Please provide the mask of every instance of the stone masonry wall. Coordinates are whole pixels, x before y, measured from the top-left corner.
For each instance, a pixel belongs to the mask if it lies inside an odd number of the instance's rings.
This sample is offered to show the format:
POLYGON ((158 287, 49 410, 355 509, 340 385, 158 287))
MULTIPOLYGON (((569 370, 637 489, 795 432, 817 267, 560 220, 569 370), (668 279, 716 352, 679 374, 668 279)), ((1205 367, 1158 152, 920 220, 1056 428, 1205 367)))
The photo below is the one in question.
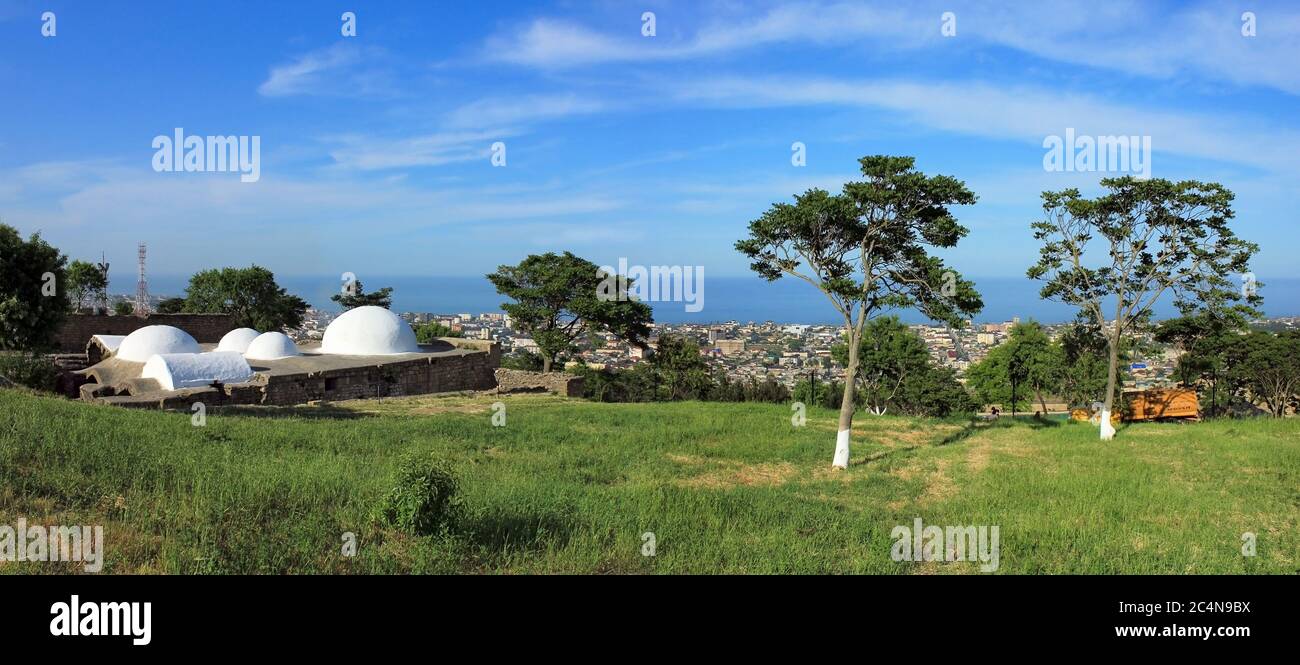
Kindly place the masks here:
POLYGON ((340 400, 411 395, 468 390, 487 390, 495 386, 493 356, 487 352, 477 352, 456 356, 442 356, 419 358, 405 361, 301 374, 269 376, 262 403, 270 405, 292 405, 317 400, 340 400))
POLYGON ((200 343, 215 343, 220 341, 221 337, 235 327, 233 316, 226 314, 152 314, 146 317, 79 314, 69 314, 56 337, 57 350, 64 353, 84 352, 91 337, 96 334, 126 335, 140 328, 151 325, 169 325, 185 331, 191 335, 200 343))
POLYGON ((582 377, 572 375, 562 372, 552 372, 544 373, 500 368, 495 371, 495 375, 498 393, 524 392, 549 392, 568 397, 582 397, 585 381, 582 377))

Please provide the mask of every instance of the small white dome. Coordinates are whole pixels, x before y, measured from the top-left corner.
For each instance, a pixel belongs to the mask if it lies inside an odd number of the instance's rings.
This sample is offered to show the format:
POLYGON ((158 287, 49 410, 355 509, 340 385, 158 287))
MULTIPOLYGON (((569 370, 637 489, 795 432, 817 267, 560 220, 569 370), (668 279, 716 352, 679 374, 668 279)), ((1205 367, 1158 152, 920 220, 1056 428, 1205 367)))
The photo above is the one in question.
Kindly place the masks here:
POLYGON ((237 328, 225 334, 220 341, 216 350, 220 352, 229 351, 240 353, 246 352, 250 343, 259 336, 259 332, 251 328, 237 328))
POLYGON ((343 313, 328 326, 324 334, 321 347, 321 353, 348 355, 388 355, 419 352, 419 347, 413 330, 409 324, 386 308, 375 306, 361 306, 343 313))
POLYGON ((288 336, 281 332, 266 332, 256 337, 247 347, 243 357, 252 360, 272 360, 301 355, 295 343, 288 336))
POLYGON ((153 325, 143 327, 132 332, 123 339, 113 357, 132 362, 146 362, 155 354, 197 353, 201 350, 193 337, 184 331, 171 326, 161 325, 153 325))
POLYGON ((141 377, 155 379, 164 390, 175 390, 186 388, 206 386, 218 381, 224 383, 242 383, 250 380, 253 375, 251 368, 240 354, 233 352, 212 352, 204 353, 156 354, 149 358, 142 371, 141 377))

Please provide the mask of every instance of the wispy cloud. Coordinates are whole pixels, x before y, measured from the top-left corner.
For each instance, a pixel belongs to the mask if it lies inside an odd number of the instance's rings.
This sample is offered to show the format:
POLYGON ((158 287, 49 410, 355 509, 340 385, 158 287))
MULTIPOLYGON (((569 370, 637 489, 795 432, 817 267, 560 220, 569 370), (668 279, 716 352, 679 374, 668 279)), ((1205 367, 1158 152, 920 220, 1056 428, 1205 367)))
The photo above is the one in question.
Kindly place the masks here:
POLYGON ((435 166, 488 158, 492 142, 518 134, 518 129, 497 129, 493 130, 444 132, 397 138, 355 135, 342 135, 326 139, 335 146, 328 151, 337 165, 347 169, 372 170, 435 166))
POLYGON ((375 47, 362 48, 346 42, 340 42, 335 45, 296 56, 290 62, 272 67, 268 77, 258 88, 259 94, 269 97, 282 97, 298 95, 333 96, 366 96, 395 94, 396 88, 392 83, 391 74, 376 63, 384 58, 384 51, 375 47))
POLYGON ((832 105, 878 109, 902 113, 909 120, 935 129, 967 135, 1041 143, 1045 136, 1062 134, 1067 127, 1074 127, 1079 135, 1126 135, 1151 136, 1157 163, 1161 152, 1218 160, 1276 170, 1300 171, 1300 133, 1290 129, 1269 127, 1263 119, 1244 116, 1234 117, 1149 109, 1101 100, 1085 95, 1025 86, 1010 87, 976 83, 925 83, 892 81, 731 77, 670 84, 676 99, 684 103, 705 103, 723 107, 758 107, 832 105))
POLYGON ((485 98, 460 106, 449 113, 446 118, 448 126, 454 128, 475 128, 497 126, 511 126, 526 122, 535 122, 577 115, 596 113, 609 110, 612 106, 603 100, 571 93, 557 94, 528 94, 485 98))
POLYGON ((891 49, 986 47, 1008 48, 1048 60, 1158 79, 1195 75, 1240 85, 1258 85, 1300 95, 1300 67, 1277 67, 1278 63, 1300 61, 1300 14, 1292 4, 1264 3, 1256 8, 1257 36, 1242 36, 1242 8, 1211 3, 1183 7, 1104 0, 1086 3, 1046 0, 1034 3, 974 2, 929 2, 886 8, 839 2, 806 2, 763 7, 726 5, 714 15, 689 22, 699 27, 683 37, 659 36, 648 40, 635 31, 605 32, 568 20, 543 17, 487 38, 482 53, 486 60, 549 69, 569 68, 619 62, 654 62, 714 56, 791 43, 801 48, 869 44, 891 49), (956 14, 958 31, 952 40, 940 36, 941 15, 949 10, 956 14), (1159 29, 1134 30, 1133 25, 1159 25, 1159 29))

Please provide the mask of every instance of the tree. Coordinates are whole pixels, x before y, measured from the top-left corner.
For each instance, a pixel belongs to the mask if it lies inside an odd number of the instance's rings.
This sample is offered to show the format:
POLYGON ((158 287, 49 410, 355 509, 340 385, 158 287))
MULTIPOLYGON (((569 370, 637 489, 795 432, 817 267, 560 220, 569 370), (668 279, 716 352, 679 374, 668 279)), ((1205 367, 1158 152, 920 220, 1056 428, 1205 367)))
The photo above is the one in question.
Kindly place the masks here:
POLYGON ((575 340, 589 333, 607 331, 631 344, 644 346, 653 319, 650 306, 630 298, 627 292, 633 281, 625 277, 614 279, 594 264, 566 251, 562 256, 552 253, 528 256, 517 266, 503 265, 487 276, 499 293, 516 301, 502 304, 502 308, 511 318, 516 329, 529 333, 541 351, 544 372, 549 372, 559 355, 576 351, 575 340))
POLYGON ((1253 331, 1237 340, 1229 353, 1233 360, 1231 371, 1239 377, 1247 398, 1253 403, 1262 403, 1274 417, 1284 417, 1288 408, 1296 408, 1300 390, 1300 332, 1290 331, 1278 334, 1261 331, 1253 331))
POLYGON ((66 272, 66 257, 34 232, 25 242, 14 227, 0 224, 0 350, 19 350, 42 351, 52 348, 55 335, 65 319, 69 306, 66 272))
POLYGON ((308 303, 277 285, 272 271, 254 265, 248 268, 226 268, 201 271, 191 277, 186 293, 184 311, 188 313, 226 313, 234 315, 234 326, 248 327, 263 331, 270 331, 300 326, 308 303))
POLYGON ((695 399, 699 400, 708 399, 713 382, 704 359, 701 355, 698 342, 683 336, 675 335, 663 335, 658 340, 656 347, 649 360, 655 371, 657 390, 661 400, 668 401, 695 399))
POLYGON ((452 330, 450 327, 438 322, 434 321, 417 326, 415 330, 417 341, 421 344, 428 344, 441 337, 454 337, 459 338, 464 336, 461 332, 452 330))
POLYGON ((1011 329, 1009 343, 1011 347, 1011 364, 1019 380, 1034 393, 1044 416, 1047 411, 1044 395, 1048 392, 1055 392, 1058 388, 1062 371, 1063 355, 1058 346, 1052 343, 1042 325, 1032 319, 1026 322, 1017 324, 1011 329))
POLYGON ((1115 432, 1110 420, 1119 378, 1119 358, 1122 341, 1137 325, 1149 319, 1154 304, 1168 292, 1182 312, 1190 311, 1197 301, 1220 300, 1236 302, 1244 297, 1233 289, 1228 274, 1247 272, 1249 259, 1259 247, 1236 237, 1230 228, 1232 193, 1220 184, 1194 181, 1142 180, 1124 177, 1102 179, 1101 184, 1109 192, 1094 199, 1084 199, 1076 188, 1042 194, 1044 218, 1032 224, 1035 239, 1043 242, 1038 263, 1028 269, 1028 277, 1046 282, 1039 293, 1043 298, 1073 305, 1106 332, 1108 360, 1100 430, 1101 440, 1111 440, 1115 432), (1108 319, 1104 307, 1114 307, 1108 319))
POLYGON ((1201 398, 1202 410, 1212 417, 1218 415, 1228 404, 1237 387, 1232 385, 1236 376, 1228 371, 1228 354, 1248 328, 1249 319, 1260 315, 1258 310, 1246 303, 1228 304, 1214 300, 1200 303, 1197 310, 1189 314, 1161 322, 1154 332, 1154 340, 1172 346, 1181 351, 1175 373, 1183 387, 1196 387, 1201 398))
POLYGON ((1025 378, 1022 370, 1014 366, 1014 349, 1006 342, 993 348, 983 359, 969 367, 966 372, 967 385, 972 389, 982 405, 1000 404, 1014 415, 1017 408, 1027 407, 1026 394, 1019 390, 1025 378))
POLYGON ((77 311, 87 308, 93 308, 96 302, 100 302, 103 294, 107 288, 108 282, 107 273, 100 270, 100 265, 74 259, 69 265, 67 270, 68 290, 72 306, 77 311))
POLYGON ((1107 382, 1106 341, 1099 328, 1084 321, 1075 323, 1066 329, 1058 340, 1061 352, 1061 370, 1058 393, 1070 405, 1090 405, 1100 401, 1107 382))
MULTIPOLYGON (((923 377, 931 368, 928 348, 920 337, 906 327, 897 317, 889 316, 871 320, 864 329, 858 354, 857 392, 870 413, 882 416, 902 393, 906 382, 923 377)), ((848 364, 848 344, 842 343, 832 346, 832 357, 843 366, 848 364)))
POLYGON ((391 295, 393 288, 385 287, 371 293, 365 293, 361 280, 354 280, 352 288, 342 293, 331 296, 331 300, 340 305, 345 311, 362 306, 379 306, 387 309, 391 307, 391 295))
POLYGON ((160 313, 166 314, 183 313, 186 301, 185 298, 179 297, 165 298, 158 303, 157 310, 160 313))
POLYGON ((113 307, 113 314, 119 316, 128 316, 133 314, 135 310, 133 304, 128 301, 123 300, 115 303, 113 307))
POLYGON ((952 248, 967 232, 948 211, 948 206, 973 204, 977 199, 960 180, 947 176, 928 176, 915 170, 912 157, 870 156, 859 160, 864 181, 846 183, 838 196, 816 188, 795 197, 795 203, 778 203, 749 225, 749 237, 736 242, 736 248, 752 260, 751 269, 770 282, 787 275, 802 279, 822 291, 843 318, 848 354, 833 468, 847 468, 861 345, 866 321, 886 309, 914 307, 930 318, 961 327, 964 318, 983 308, 973 285, 927 252, 928 248, 952 248))

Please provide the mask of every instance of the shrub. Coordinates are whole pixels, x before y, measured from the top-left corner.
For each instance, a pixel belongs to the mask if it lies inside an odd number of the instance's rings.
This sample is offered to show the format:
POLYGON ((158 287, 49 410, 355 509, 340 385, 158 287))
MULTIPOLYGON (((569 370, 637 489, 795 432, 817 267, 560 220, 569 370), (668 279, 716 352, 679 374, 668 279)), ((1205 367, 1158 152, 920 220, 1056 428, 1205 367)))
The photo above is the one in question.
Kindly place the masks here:
POLYGON ((384 498, 380 508, 380 517, 387 523, 405 532, 417 535, 429 535, 452 528, 459 518, 461 508, 458 496, 458 482, 449 462, 425 455, 413 455, 402 458, 391 489, 384 498))
POLYGON ((8 353, 0 352, 0 375, 12 382, 32 389, 51 392, 55 391, 59 374, 59 370, 49 358, 40 354, 24 353, 8 353))

